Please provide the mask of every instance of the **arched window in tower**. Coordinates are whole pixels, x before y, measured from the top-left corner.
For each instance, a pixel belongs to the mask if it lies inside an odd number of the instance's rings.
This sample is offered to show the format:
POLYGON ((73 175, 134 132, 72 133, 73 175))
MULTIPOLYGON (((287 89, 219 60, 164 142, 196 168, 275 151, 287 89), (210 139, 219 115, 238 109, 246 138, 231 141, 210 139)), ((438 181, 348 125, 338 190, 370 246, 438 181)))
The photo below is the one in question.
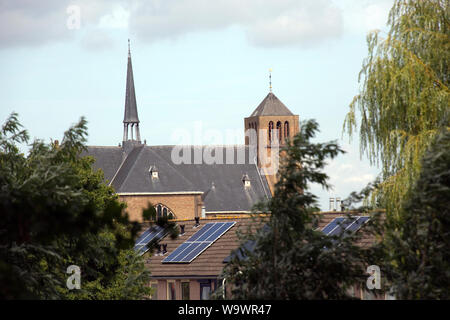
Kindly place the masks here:
POLYGON ((166 218, 167 218, 167 215, 168 211, 166 207, 164 207, 163 210, 163 217, 166 218))
POLYGON ((277 122, 277 128, 276 126, 278 137, 280 144, 282 143, 282 134, 281 127, 282 125, 280 121, 277 122))
POLYGON ((284 133, 285 141, 288 137, 289 139, 290 134, 289 129, 289 122, 287 121, 285 121, 284 126, 284 133))
POLYGON ((269 145, 271 144, 272 140, 273 124, 273 122, 271 121, 269 122, 268 131, 268 141, 269 145))

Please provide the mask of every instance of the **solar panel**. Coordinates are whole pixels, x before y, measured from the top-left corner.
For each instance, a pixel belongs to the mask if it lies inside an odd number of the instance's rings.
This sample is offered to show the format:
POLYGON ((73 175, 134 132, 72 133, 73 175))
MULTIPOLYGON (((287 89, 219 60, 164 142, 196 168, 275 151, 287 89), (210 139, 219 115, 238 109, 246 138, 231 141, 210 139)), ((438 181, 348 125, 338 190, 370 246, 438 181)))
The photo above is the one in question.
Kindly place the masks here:
POLYGON ((358 218, 345 218, 344 220, 339 223, 337 223, 336 227, 327 234, 327 235, 332 236, 336 235, 337 236, 341 235, 346 229, 346 228, 354 222, 358 218))
POLYGON ((347 227, 346 231, 353 232, 357 231, 361 226, 369 220, 369 217, 367 216, 360 216, 359 218, 350 225, 347 227))
POLYGON ((326 226, 322 230, 322 232, 330 236, 338 236, 346 232, 355 232, 365 223, 369 220, 369 216, 357 216, 349 218, 340 217, 336 218, 332 221, 326 226))
POLYGON ((187 240, 178 247, 161 262, 163 263, 189 263, 195 259, 199 255, 211 245, 233 226, 237 222, 217 222, 215 223, 208 223, 203 226, 200 230, 193 235, 187 240))
POLYGON ((159 240, 164 237, 167 233, 165 229, 161 227, 156 225, 151 227, 144 232, 137 240, 135 244, 134 249, 140 255, 142 255, 149 250, 149 249, 147 245, 153 240, 159 240))
POLYGON ((344 217, 338 217, 340 218, 336 218, 329 223, 322 231, 323 233, 328 234, 335 229, 338 223, 342 223, 345 219, 344 217))

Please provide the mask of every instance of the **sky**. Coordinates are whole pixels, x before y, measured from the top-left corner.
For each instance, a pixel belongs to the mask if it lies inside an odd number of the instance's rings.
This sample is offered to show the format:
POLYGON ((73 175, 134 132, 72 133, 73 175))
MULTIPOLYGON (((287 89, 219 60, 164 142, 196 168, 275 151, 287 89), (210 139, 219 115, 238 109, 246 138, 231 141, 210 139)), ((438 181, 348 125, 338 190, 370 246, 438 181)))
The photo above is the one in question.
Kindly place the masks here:
POLYGON ((273 93, 301 120, 316 119, 321 128, 314 142, 336 140, 347 153, 329 162, 325 170, 333 187, 330 191, 313 184, 311 191, 318 196, 322 210, 327 210, 330 197, 346 197, 353 191, 358 191, 375 178, 379 170, 360 154, 358 135, 351 140, 341 130, 352 99, 359 91, 358 75, 367 52, 366 35, 375 30, 386 31, 386 22, 393 0, 138 0, 131 1, 117 0, 0 0, 0 86, 1 90, 0 119, 2 123, 14 110, 32 138, 60 140, 66 130, 83 116, 87 118, 89 131, 88 145, 117 145, 122 140, 127 56, 127 39, 131 40, 131 50, 141 135, 148 145, 167 145, 180 144, 179 133, 185 131, 188 142, 200 124, 203 134, 201 144, 243 143, 244 118, 250 115, 269 92, 269 71, 271 67, 273 93), (228 131, 238 132, 235 141, 221 141, 228 131))

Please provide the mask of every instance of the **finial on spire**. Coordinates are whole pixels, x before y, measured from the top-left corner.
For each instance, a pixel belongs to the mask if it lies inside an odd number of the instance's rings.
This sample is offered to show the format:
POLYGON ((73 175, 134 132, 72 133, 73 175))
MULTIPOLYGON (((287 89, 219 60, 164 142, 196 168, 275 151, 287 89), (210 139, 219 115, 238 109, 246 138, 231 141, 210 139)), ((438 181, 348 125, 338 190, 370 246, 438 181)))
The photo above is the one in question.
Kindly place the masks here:
POLYGON ((272 85, 271 78, 272 68, 269 68, 269 85, 270 93, 272 93, 272 85))
POLYGON ((130 39, 128 39, 128 56, 130 57, 131 56, 130 49, 130 39))

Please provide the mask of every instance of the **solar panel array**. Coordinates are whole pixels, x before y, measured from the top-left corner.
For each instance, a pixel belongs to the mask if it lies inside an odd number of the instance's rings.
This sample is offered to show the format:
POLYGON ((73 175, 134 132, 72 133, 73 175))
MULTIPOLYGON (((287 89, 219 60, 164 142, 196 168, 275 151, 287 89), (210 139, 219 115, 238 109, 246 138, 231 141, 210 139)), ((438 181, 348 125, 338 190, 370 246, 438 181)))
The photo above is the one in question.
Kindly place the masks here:
POLYGON ((365 223, 369 220, 369 216, 356 216, 350 218, 344 217, 340 217, 333 220, 326 226, 322 230, 323 233, 330 236, 337 236, 341 235, 345 232, 356 232, 365 223))
POLYGON ((164 237, 167 233, 165 229, 161 227, 156 225, 151 227, 144 232, 137 240, 135 244, 134 249, 140 255, 142 255, 149 250, 149 249, 147 245, 153 240, 157 241, 164 237))
POLYGON ((233 226, 237 222, 217 222, 215 223, 208 223, 203 226, 200 230, 193 235, 187 240, 178 247, 161 262, 163 263, 189 263, 195 259, 199 255, 210 246, 233 226))

